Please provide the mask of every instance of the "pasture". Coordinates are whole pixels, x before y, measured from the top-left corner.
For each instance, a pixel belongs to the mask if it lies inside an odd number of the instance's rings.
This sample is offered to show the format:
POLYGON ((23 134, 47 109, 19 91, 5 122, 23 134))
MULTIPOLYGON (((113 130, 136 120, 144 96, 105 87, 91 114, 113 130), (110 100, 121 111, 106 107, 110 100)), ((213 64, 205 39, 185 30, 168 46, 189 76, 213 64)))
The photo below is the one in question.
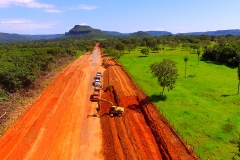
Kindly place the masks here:
POLYGON ((201 159, 240 159, 238 155, 240 152, 237 143, 240 143, 240 95, 237 94, 238 77, 237 76, 237 68, 229 68, 224 65, 221 65, 203 61, 200 60, 198 65, 198 55, 189 50, 185 50, 180 47, 174 50, 166 47, 165 48, 164 52, 162 51, 151 53, 146 57, 140 52, 140 47, 129 53, 126 50, 124 55, 118 60, 130 74, 136 83, 140 86, 156 105, 161 113, 168 119, 175 129, 185 142, 193 147, 196 154, 201 159), (163 59, 170 59, 176 62, 179 75, 174 89, 169 91, 165 90, 163 98, 159 96, 162 89, 159 85, 156 78, 151 74, 150 65, 155 62, 159 62, 163 59), (186 79, 185 76, 185 66, 184 57, 188 56, 186 79))

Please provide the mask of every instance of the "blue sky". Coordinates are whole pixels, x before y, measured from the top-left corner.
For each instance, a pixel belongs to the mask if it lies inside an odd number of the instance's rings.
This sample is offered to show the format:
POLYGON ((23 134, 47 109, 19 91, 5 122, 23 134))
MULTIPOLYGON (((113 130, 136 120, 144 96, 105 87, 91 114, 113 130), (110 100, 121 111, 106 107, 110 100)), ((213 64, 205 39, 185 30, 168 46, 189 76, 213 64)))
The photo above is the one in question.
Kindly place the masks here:
POLYGON ((231 29, 240 29, 240 0, 147 0, 66 0, 0 0, 0 32, 8 33, 27 34, 58 34, 67 32, 77 24, 84 25, 88 25, 94 28, 109 31, 117 31, 123 33, 129 33, 139 31, 148 31, 152 30, 167 31, 174 33, 208 31, 231 29))

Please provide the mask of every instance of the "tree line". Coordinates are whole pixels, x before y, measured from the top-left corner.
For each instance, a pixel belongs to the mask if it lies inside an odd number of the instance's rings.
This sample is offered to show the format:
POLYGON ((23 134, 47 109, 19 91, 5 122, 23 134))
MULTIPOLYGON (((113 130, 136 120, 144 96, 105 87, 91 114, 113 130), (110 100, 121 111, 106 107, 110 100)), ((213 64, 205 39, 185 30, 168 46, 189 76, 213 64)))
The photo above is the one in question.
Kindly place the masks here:
POLYGON ((177 47, 181 47, 187 50, 191 50, 192 52, 197 54, 198 56, 202 55, 202 60, 212 61, 225 64, 229 66, 237 66, 239 62, 240 46, 240 37, 231 35, 221 36, 197 35, 177 35, 175 36, 172 35, 168 36, 152 37, 136 38, 130 37, 108 38, 100 41, 105 52, 109 55, 117 59, 123 54, 124 50, 128 51, 129 53, 133 50, 138 46, 142 47, 141 53, 147 56, 151 52, 157 52, 162 51, 164 54, 164 47, 166 46, 172 49, 176 49, 177 47))
MULTIPOLYGON (((137 47, 141 47, 141 51, 140 51, 143 55, 148 56, 150 52, 154 53, 158 53, 160 51, 164 52, 165 46, 173 50, 179 47, 189 51, 198 56, 198 65, 201 57, 202 61, 211 61, 214 63, 219 63, 224 64, 231 67, 238 67, 238 74, 239 86, 240 84, 240 37, 231 35, 221 36, 197 35, 179 35, 175 36, 169 35, 171 36, 149 37, 139 38, 141 37, 109 38, 104 40, 100 42, 103 48, 103 52, 107 55, 115 59, 120 58, 124 53, 125 50, 129 53, 137 47)), ((169 87, 170 91, 174 86, 175 80, 177 76, 177 72, 175 72, 176 67, 172 67, 173 70, 169 71, 170 77, 163 77, 169 80, 169 82, 161 82, 162 74, 160 70, 166 70, 169 66, 173 66, 174 62, 164 61, 162 63, 156 64, 152 64, 150 67, 152 72, 155 76, 159 76, 158 79, 159 84, 163 87, 169 87), (162 67, 166 69, 162 69, 162 67)), ((185 67, 185 78, 186 76, 186 65, 189 57, 184 57, 185 67)), ((238 91, 239 94, 239 88, 238 91)))
POLYGON ((26 42, 8 43, 0 44, 0 87, 11 94, 20 90, 27 90, 34 85, 35 80, 40 76, 45 76, 49 72, 55 68, 58 67, 67 61, 72 59, 77 56, 79 52, 84 53, 87 51, 92 51, 95 44, 96 43, 92 41, 74 40, 62 40, 60 39, 56 40, 42 40, 26 42))
POLYGON ((74 37, 72 36, 49 40, 43 40, 24 42, 0 44, 0 82, 1 88, 3 88, 9 92, 16 92, 21 89, 27 90, 35 82, 36 78, 47 73, 64 62, 64 59, 71 59, 77 55, 78 51, 91 51, 96 42, 100 43, 105 54, 117 59, 121 57, 124 53, 124 51, 130 52, 140 46, 142 48, 141 53, 148 57, 149 52, 156 53, 160 51, 164 52, 165 47, 168 47, 174 50, 178 47, 181 47, 192 52, 197 54, 199 58, 202 54, 202 60, 211 61, 224 64, 235 67, 238 66, 240 59, 240 37, 229 35, 224 36, 194 35, 186 35, 151 37, 111 37, 99 39, 94 39, 91 35, 88 40, 81 40, 78 36, 74 37))

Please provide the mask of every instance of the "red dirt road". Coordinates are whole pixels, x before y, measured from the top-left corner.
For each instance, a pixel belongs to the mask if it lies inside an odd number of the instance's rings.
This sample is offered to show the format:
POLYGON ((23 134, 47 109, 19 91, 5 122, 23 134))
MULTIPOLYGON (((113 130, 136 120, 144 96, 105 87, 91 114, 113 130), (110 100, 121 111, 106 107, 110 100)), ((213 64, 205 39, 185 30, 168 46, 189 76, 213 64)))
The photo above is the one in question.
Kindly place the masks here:
POLYGON ((79 58, 63 70, 52 83, 44 91, 40 97, 25 113, 0 139, 0 159, 19 160, 25 159, 74 160, 93 160, 98 159, 115 160, 135 160, 139 159, 146 160, 181 160, 193 160, 197 158, 185 145, 164 117, 160 114, 155 106, 142 91, 138 88, 124 69, 112 59, 106 57, 102 60, 100 56, 100 52, 97 47, 92 54, 85 54, 79 58), (93 78, 97 71, 103 72, 103 87, 101 91, 101 97, 114 103, 115 105, 124 107, 125 111, 121 117, 110 117, 108 114, 110 106, 107 102, 100 102, 100 111, 96 113, 97 103, 88 101, 93 91, 93 78), (101 118, 95 117, 97 113, 101 118))
POLYGON ((134 83, 122 67, 115 61, 109 58, 104 58, 103 64, 106 69, 104 73, 104 80, 102 97, 111 101, 117 105, 125 108, 125 110, 122 117, 117 117, 111 118, 107 115, 110 105, 102 101, 100 114, 101 118, 101 123, 103 134, 103 147, 105 159, 142 159, 153 160, 183 159, 185 160, 198 159, 186 146, 179 137, 174 130, 168 123, 166 119, 160 114, 155 106, 139 88, 134 83))
POLYGON ((92 54, 85 54, 79 58, 63 70, 57 77, 43 92, 40 97, 10 129, 0 138, 0 159, 18 160, 27 159, 42 159, 57 160, 61 159, 66 160, 87 159, 103 159, 102 150, 102 133, 100 125, 100 119, 90 115, 97 114, 96 110, 97 104, 89 102, 89 96, 93 90, 92 84, 93 78, 97 71, 103 72, 104 70, 101 66, 101 61, 99 51, 97 48, 92 54))

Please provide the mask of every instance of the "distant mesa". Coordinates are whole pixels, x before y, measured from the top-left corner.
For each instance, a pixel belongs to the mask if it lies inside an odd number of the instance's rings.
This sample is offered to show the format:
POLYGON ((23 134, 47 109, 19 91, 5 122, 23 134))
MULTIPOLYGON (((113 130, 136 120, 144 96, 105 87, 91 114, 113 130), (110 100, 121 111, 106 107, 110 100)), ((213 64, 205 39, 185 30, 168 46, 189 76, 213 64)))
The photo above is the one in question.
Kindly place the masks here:
POLYGON ((175 35, 206 35, 215 36, 219 36, 223 35, 221 36, 231 35, 236 36, 240 36, 240 30, 238 29, 231 29, 227 30, 221 30, 213 31, 199 32, 195 32, 183 33, 179 33, 175 35))
POLYGON ((73 28, 66 33, 66 35, 79 35, 83 34, 96 33, 101 33, 101 30, 97 29, 94 29, 89 26, 85 25, 75 25, 74 28, 73 28))
POLYGON ((173 34, 171 32, 163 31, 139 31, 131 34, 129 35, 132 37, 148 37, 163 36, 168 36, 173 34))
POLYGON ((142 31, 138 31, 138 32, 133 33, 128 36, 132 37, 136 37, 134 38, 140 37, 138 38, 145 37, 151 37, 151 35, 146 32, 142 31))

